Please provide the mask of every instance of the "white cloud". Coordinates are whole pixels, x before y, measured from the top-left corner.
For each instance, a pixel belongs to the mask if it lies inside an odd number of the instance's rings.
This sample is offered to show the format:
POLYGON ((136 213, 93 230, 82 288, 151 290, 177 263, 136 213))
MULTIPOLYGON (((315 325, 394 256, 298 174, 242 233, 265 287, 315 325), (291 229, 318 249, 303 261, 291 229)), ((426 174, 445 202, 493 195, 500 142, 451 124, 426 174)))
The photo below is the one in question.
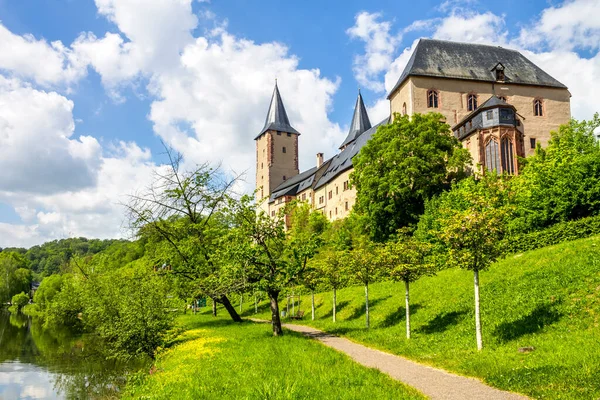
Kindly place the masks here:
POLYGON ((70 85, 86 74, 86 66, 79 61, 71 49, 67 48, 59 40, 49 43, 42 39, 37 39, 31 35, 20 36, 12 33, 0 23, 0 71, 5 71, 16 77, 30 79, 41 85, 47 86, 54 85, 70 85))
POLYGON ((393 35, 390 33, 392 22, 381 20, 382 16, 380 13, 369 13, 363 11, 356 15, 355 20, 355 25, 345 32, 352 38, 362 40, 365 44, 365 53, 360 55, 355 56, 353 69, 355 77, 360 84, 365 87, 374 91, 380 92, 384 90, 384 86, 378 79, 380 73, 388 69, 397 46, 401 39, 401 35, 393 35))

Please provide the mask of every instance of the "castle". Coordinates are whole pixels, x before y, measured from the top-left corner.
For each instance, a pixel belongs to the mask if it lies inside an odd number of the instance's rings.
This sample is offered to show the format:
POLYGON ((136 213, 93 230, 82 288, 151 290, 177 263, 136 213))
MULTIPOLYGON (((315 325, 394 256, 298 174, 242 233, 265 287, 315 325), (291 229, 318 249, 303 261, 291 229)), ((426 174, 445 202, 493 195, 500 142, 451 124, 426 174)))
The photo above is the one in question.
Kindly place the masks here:
POLYGON ((341 145, 339 153, 324 161, 322 152, 317 154, 316 166, 301 173, 298 168, 298 141, 300 133, 290 124, 276 83, 264 127, 256 137, 256 197, 261 207, 268 215, 275 216, 285 204, 295 199, 306 202, 332 220, 347 217, 354 204, 357 191, 348 184, 353 168, 352 159, 375 132, 380 124, 389 124, 394 114, 410 115, 414 113, 436 112, 443 115, 455 135, 470 152, 475 166, 480 165, 484 171, 518 174, 517 156, 524 157, 533 154, 537 145, 546 146, 551 132, 570 120, 570 94, 567 87, 549 75, 517 51, 494 46, 425 39, 421 39, 396 84, 387 96, 390 106, 390 116, 373 126, 359 92, 348 135, 341 145))

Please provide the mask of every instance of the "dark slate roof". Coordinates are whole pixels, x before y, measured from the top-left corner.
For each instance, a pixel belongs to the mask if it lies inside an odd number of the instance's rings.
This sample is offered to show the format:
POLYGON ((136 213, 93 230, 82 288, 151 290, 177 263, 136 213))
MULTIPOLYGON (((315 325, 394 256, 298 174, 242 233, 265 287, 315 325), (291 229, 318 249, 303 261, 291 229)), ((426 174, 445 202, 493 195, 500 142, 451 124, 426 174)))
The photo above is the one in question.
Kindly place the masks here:
POLYGON ((464 134, 459 135, 458 139, 461 140, 468 136, 474 131, 481 128, 482 120, 481 118, 474 118, 479 114, 480 114, 484 111, 497 107, 511 108, 516 112, 516 108, 512 105, 493 95, 476 109, 470 113, 466 116, 454 126, 452 127, 452 131, 458 130, 462 126, 466 124, 469 120, 473 120, 473 125, 469 129, 465 129, 464 134))
POLYGON ((341 148, 347 145, 353 141, 364 132, 371 128, 371 125, 363 99, 359 91, 349 132, 348 135, 340 147, 341 148))
POLYGON ((360 150, 377 130, 379 126, 389 123, 389 118, 386 118, 360 135, 354 142, 349 145, 337 155, 332 158, 331 162, 326 170, 313 186, 315 190, 329 182, 343 172, 353 167, 352 158, 357 155, 360 150))
POLYGON ((314 167, 286 180, 273 190, 273 192, 270 197, 270 202, 275 201, 273 200, 284 195, 294 195, 304 189, 298 189, 301 185, 305 186, 307 182, 311 182, 305 188, 311 186, 314 175, 318 168, 314 167))
POLYGON ((388 98, 400 87, 409 76, 429 76, 492 82, 496 82, 496 77, 493 69, 499 62, 504 66, 505 82, 509 83, 564 88, 567 87, 545 72, 517 51, 496 46, 455 42, 429 39, 420 39, 403 72, 395 86, 389 93, 388 98))
POLYGON ((268 130, 272 130, 276 131, 297 134, 301 134, 291 126, 276 83, 263 129, 261 131, 257 136, 255 140, 268 130))

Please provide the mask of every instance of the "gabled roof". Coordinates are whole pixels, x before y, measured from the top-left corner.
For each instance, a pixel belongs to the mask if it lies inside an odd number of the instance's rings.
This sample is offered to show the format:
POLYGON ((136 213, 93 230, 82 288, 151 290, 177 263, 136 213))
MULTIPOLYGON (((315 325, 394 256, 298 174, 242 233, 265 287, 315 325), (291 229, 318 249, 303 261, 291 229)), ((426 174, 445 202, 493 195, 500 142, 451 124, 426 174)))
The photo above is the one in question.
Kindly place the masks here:
POLYGON ((562 88, 566 89, 565 85, 561 83, 545 72, 517 51, 496 46, 455 42, 429 39, 420 39, 403 72, 395 86, 389 93, 388 98, 400 87, 409 76, 425 76, 496 82, 496 78, 493 68, 500 62, 504 68, 505 82, 509 83, 562 88))
POLYGON ((340 147, 341 149, 358 138, 361 134, 371 128, 371 125, 364 102, 359 90, 353 116, 348 135, 340 147))
POLYGON ((256 137, 255 140, 268 130, 290 133, 299 135, 300 133, 290 125, 290 123, 278 89, 277 82, 275 86, 267 115, 264 127, 256 137))
POLYGON ((272 201, 276 198, 280 197, 284 195, 293 195, 302 190, 299 190, 299 186, 307 181, 311 181, 312 185, 312 179, 314 175, 317 170, 317 166, 312 168, 297 175, 283 182, 278 186, 274 189, 270 197, 270 201, 272 201))

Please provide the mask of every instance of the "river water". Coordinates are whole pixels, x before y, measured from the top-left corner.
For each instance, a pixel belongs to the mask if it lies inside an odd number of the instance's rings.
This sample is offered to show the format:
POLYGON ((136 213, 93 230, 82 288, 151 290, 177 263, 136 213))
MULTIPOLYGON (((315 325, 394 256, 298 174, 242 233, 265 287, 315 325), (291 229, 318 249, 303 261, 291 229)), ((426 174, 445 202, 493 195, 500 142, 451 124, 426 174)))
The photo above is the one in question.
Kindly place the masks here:
POLYGON ((39 321, 21 314, 11 314, 6 310, 0 308, 0 400, 23 399, 104 399, 117 398, 125 382, 125 377, 128 372, 143 367, 139 363, 126 365, 105 359, 101 354, 99 345, 94 343, 93 337, 75 337, 64 331, 43 329, 39 321))

